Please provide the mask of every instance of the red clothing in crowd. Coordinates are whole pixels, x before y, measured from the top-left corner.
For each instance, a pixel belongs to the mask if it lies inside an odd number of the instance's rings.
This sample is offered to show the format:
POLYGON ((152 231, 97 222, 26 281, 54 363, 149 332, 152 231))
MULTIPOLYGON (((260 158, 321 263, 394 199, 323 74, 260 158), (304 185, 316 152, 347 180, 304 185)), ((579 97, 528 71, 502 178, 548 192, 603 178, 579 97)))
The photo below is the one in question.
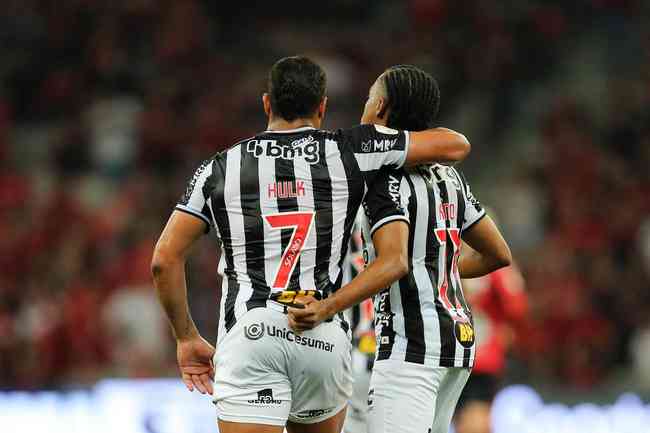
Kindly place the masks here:
POLYGON ((524 319, 527 311, 527 299, 524 289, 524 280, 518 268, 513 265, 506 268, 503 268, 483 277, 464 281, 464 288, 471 304, 474 319, 478 345, 473 373, 500 375, 505 367, 505 357, 509 346, 514 336, 513 328, 524 319))

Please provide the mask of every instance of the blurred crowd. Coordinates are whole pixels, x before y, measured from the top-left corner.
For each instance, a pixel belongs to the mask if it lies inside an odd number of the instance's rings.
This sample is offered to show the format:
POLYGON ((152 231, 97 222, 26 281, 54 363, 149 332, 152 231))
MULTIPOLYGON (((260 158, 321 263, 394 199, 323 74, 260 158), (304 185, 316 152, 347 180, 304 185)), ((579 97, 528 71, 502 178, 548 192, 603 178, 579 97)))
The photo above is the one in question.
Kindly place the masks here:
MULTIPOLYGON (((313 57, 328 71, 328 128, 350 126, 358 122, 370 83, 389 65, 413 63, 433 73, 442 88, 441 124, 464 132, 473 143, 473 153, 463 167, 479 198, 494 209, 526 280, 530 313, 516 336, 512 357, 521 378, 586 387, 605 383, 623 371, 640 386, 650 386, 650 49, 647 26, 650 9, 642 0, 581 0, 572 2, 533 0, 410 0, 405 2, 334 0, 313 7, 305 2, 234 2, 154 0, 6 0, 0 12, 0 388, 35 388, 85 385, 107 375, 139 377, 175 374, 174 346, 151 285, 149 265, 153 244, 197 163, 238 140, 266 128, 260 101, 269 67, 280 57, 300 53, 313 57)), ((191 308, 205 336, 215 339, 220 287, 216 273, 217 242, 211 234, 197 249, 188 267, 191 308)))

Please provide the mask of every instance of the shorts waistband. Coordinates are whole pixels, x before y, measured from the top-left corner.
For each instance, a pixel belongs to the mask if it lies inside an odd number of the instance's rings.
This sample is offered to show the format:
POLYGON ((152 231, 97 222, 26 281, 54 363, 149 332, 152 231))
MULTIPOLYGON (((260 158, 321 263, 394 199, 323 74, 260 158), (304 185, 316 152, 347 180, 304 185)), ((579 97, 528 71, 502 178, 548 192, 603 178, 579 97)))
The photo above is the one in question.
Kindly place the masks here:
MULTIPOLYGON (((257 308, 266 308, 286 314, 288 313, 288 306, 286 305, 269 299, 260 304, 257 308)), ((342 312, 339 312, 333 317, 326 320, 325 322, 331 322, 336 318, 340 325, 343 330, 347 333, 350 328, 350 326, 346 320, 342 312)))
POLYGON ((265 303, 264 307, 277 311, 284 313, 282 314, 287 314, 288 312, 288 306, 284 304, 271 300, 266 300, 265 303))

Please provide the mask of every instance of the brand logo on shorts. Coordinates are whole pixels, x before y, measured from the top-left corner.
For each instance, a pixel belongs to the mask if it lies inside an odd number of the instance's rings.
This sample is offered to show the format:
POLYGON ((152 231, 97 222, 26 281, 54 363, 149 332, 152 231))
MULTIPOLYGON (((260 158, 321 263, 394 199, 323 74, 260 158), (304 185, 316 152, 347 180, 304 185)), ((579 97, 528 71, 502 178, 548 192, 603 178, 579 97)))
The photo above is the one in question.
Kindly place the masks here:
POLYGON ((267 332, 269 336, 284 339, 295 344, 326 351, 328 352, 332 352, 335 345, 332 343, 322 340, 296 334, 291 330, 284 328, 279 328, 275 326, 267 326, 267 332))
POLYGON ((283 402, 280 400, 275 400, 273 396, 273 392, 271 388, 267 388, 257 392, 257 399, 251 399, 247 402, 251 404, 272 405, 277 405, 283 402))
POLYGON ((294 415, 296 418, 303 419, 309 419, 321 416, 329 413, 333 411, 335 409, 333 408, 329 408, 325 409, 317 409, 300 411, 294 415))
POLYGON ((370 408, 373 404, 374 389, 370 389, 368 393, 368 398, 367 403, 370 408))
POLYGON ((265 327, 264 322, 254 323, 244 327, 244 332, 247 339, 253 340, 257 340, 263 337, 265 333, 264 329, 265 327))
POLYGON ((332 352, 336 344, 310 337, 295 334, 292 330, 268 325, 262 322, 244 326, 244 333, 247 339, 252 340, 258 340, 267 335, 271 337, 280 338, 296 344, 328 352, 332 352))

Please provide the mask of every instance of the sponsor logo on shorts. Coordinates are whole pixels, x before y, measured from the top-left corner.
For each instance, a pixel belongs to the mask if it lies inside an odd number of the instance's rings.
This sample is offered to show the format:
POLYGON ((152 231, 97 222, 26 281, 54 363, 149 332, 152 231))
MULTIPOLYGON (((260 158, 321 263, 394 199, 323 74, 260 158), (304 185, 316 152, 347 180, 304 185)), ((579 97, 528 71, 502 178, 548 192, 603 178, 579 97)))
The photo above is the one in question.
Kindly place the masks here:
POLYGON ((334 410, 333 406, 332 408, 322 409, 305 410, 299 412, 294 415, 296 418, 303 419, 308 419, 318 417, 329 413, 333 411, 334 410))
POLYGON ((329 352, 333 351, 335 344, 323 340, 296 334, 291 329, 277 327, 274 325, 269 325, 262 322, 250 324, 244 327, 244 333, 246 337, 251 340, 256 340, 260 339, 266 335, 272 337, 284 339, 295 344, 329 352))
POLYGON ((281 338, 294 343, 300 345, 330 352, 332 352, 335 345, 332 343, 322 340, 314 338, 298 335, 289 329, 272 326, 267 325, 266 330, 268 335, 277 338, 281 338))
POLYGON ((251 399, 247 402, 251 404, 270 405, 277 405, 282 404, 282 401, 274 399, 272 389, 268 388, 257 392, 257 399, 251 399))
POLYGON ((264 329, 264 322, 260 323, 254 323, 244 327, 244 332, 247 339, 253 340, 257 340, 263 337, 265 332, 264 329))

